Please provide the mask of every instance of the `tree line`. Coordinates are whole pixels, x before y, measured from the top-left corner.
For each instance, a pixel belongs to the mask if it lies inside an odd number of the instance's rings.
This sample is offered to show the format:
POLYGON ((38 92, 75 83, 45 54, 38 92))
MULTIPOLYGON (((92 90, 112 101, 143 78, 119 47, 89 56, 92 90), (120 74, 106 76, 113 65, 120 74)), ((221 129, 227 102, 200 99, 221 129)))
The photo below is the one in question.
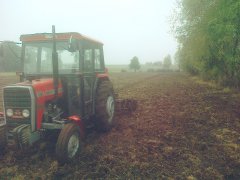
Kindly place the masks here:
MULTIPOLYGON (((166 70, 170 69, 170 68, 172 65, 172 60, 170 55, 168 53, 168 55, 164 57, 163 62, 162 61, 148 62, 144 65, 151 66, 155 66, 166 70)), ((129 68, 135 71, 135 73, 138 69, 139 71, 141 67, 139 60, 137 56, 135 56, 131 59, 130 60, 129 68)))
POLYGON ((13 72, 20 71, 21 62, 20 58, 21 54, 21 47, 15 44, 14 42, 5 41, 0 44, 0 72, 13 72))
POLYGON ((229 86, 240 87, 240 0, 178 0, 178 8, 177 8, 173 23, 173 30, 179 43, 179 47, 176 56, 180 67, 192 74, 201 76, 206 79, 213 80, 223 85, 229 86))

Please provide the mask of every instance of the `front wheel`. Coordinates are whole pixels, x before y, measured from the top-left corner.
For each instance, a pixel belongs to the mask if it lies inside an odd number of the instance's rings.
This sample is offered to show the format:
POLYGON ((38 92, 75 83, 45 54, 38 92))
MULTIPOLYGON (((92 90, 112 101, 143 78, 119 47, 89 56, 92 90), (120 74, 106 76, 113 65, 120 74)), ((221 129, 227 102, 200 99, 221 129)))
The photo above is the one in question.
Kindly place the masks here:
POLYGON ((69 123, 68 125, 67 123, 61 131, 58 138, 56 146, 56 155, 59 162, 64 163, 68 162, 72 160, 77 156, 79 152, 81 147, 80 129, 77 125, 73 123, 69 123))

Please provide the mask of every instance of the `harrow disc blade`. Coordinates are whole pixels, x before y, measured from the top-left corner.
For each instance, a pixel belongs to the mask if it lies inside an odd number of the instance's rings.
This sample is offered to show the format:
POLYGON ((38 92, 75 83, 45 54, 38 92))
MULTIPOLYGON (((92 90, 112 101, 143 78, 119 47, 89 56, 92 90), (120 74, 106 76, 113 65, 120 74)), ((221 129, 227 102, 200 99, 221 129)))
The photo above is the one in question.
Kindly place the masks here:
POLYGON ((121 113, 129 114, 130 113, 134 112, 137 108, 137 100, 131 99, 117 99, 116 102, 116 112, 120 114, 121 113))

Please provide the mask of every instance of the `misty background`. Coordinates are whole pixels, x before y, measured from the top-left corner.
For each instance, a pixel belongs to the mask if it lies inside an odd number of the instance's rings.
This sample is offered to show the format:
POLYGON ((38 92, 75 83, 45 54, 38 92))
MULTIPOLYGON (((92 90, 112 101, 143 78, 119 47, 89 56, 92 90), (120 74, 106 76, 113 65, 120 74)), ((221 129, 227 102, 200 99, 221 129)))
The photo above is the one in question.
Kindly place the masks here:
POLYGON ((77 32, 99 40, 104 43, 105 58, 106 64, 129 64, 130 60, 133 56, 137 56, 141 64, 148 62, 158 61, 162 61, 164 57, 170 54, 173 58, 177 48, 177 43, 171 33, 170 24, 170 19, 176 5, 175 0, 100 0, 90 0, 86 1, 80 0, 57 1, 55 0, 51 1, 43 0, 39 1, 25 0, 0 0, 0 20, 1 24, 0 35, 0 41, 6 40, 19 42, 19 38, 21 34, 29 34, 36 33, 51 32, 51 25, 56 25, 56 32, 77 32))

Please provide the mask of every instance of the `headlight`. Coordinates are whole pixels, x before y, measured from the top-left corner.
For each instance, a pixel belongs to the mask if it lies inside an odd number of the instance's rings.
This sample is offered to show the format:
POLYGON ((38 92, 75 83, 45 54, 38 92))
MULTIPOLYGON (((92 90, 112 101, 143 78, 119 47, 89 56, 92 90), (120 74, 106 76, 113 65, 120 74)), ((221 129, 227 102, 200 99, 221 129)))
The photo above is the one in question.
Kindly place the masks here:
POLYGON ((13 115, 13 109, 7 109, 6 114, 8 117, 14 116, 13 115))
POLYGON ((30 111, 28 109, 24 109, 22 112, 23 117, 28 118, 30 115, 30 111))

